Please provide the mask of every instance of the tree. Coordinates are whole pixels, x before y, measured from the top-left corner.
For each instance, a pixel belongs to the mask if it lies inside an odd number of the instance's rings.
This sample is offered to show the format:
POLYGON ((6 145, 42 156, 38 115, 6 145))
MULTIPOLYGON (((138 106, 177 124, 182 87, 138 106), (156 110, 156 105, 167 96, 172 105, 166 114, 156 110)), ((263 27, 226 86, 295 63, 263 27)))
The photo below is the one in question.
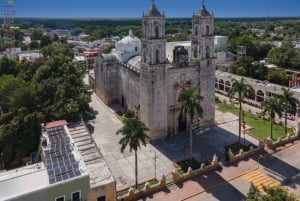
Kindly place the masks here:
POLYGON ((264 101, 262 105, 263 107, 263 111, 262 113, 264 117, 267 113, 269 115, 270 119, 270 136, 272 140, 273 138, 273 134, 272 136, 273 128, 273 122, 274 124, 276 113, 280 118, 282 114, 282 109, 279 101, 276 99, 272 97, 264 101))
POLYGON ((124 126, 117 131, 117 135, 121 134, 122 138, 118 141, 121 146, 121 152, 123 153, 126 147, 129 146, 130 152, 134 151, 135 157, 135 186, 137 189, 138 181, 138 169, 137 152, 139 147, 140 149, 141 145, 147 146, 146 145, 146 143, 149 138, 146 134, 147 133, 144 132, 148 130, 143 122, 142 122, 136 117, 132 117, 134 118, 126 118, 122 121, 124 121, 124 126))
POLYGON ((247 200, 245 201, 258 201, 260 200, 262 196, 260 192, 256 186, 255 186, 252 182, 248 193, 247 194, 247 200))
POLYGON ((48 35, 43 35, 41 38, 40 46, 43 47, 50 45, 52 42, 51 37, 48 35))
POLYGON ((239 138, 238 142, 240 143, 241 134, 241 130, 242 112, 242 103, 244 99, 250 96, 253 90, 253 88, 249 85, 245 83, 244 82, 244 78, 243 78, 239 81, 233 78, 232 83, 233 81, 232 87, 228 92, 228 96, 229 96, 231 100, 233 97, 237 98, 239 105, 239 128, 238 130, 239 138))
POLYGON ((292 96, 294 95, 292 91, 290 91, 290 88, 286 89, 287 88, 282 88, 283 92, 280 96, 280 106, 281 104, 285 113, 285 117, 284 115, 285 121, 285 134, 287 134, 287 114, 289 110, 295 111, 297 107, 297 104, 298 100, 294 97, 292 96))
POLYGON ((199 94, 195 94, 195 92, 196 88, 183 88, 183 89, 178 98, 178 101, 182 103, 181 107, 180 108, 180 117, 188 120, 188 124, 190 137, 190 156, 192 160, 193 149, 192 146, 193 141, 192 140, 192 126, 195 114, 197 113, 200 116, 198 117, 202 117, 203 113, 203 110, 199 102, 199 101, 203 99, 203 97, 199 94))
POLYGON ((251 186, 247 195, 247 197, 246 201, 284 201, 282 200, 289 201, 297 201, 297 198, 292 194, 291 194, 286 190, 279 186, 271 187, 263 187, 265 193, 260 192, 251 182, 251 186))

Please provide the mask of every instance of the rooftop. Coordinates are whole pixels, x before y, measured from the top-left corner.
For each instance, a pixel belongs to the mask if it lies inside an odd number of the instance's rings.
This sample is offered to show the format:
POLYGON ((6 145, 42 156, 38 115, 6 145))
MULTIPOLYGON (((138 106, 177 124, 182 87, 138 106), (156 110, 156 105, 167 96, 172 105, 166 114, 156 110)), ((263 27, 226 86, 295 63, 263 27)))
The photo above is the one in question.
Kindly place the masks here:
POLYGON ((43 163, 39 163, 33 165, 27 166, 20 168, 8 171, 0 174, 0 200, 6 200, 17 197, 24 194, 49 186, 49 183, 47 171, 43 163))

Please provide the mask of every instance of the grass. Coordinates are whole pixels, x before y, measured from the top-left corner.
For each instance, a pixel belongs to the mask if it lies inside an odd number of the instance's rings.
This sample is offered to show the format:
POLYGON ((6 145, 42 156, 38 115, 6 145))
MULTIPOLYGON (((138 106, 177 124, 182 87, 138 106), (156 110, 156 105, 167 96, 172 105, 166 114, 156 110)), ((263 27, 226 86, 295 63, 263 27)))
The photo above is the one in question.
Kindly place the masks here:
MULTIPOLYGON (((144 182, 140 184, 139 183, 136 189, 135 186, 133 186, 135 191, 137 190, 138 191, 142 190, 145 186, 145 183, 147 182, 144 182)), ((129 188, 126 189, 118 192, 117 191, 117 196, 120 197, 128 193, 129 188)), ((148 181, 150 184, 150 186, 160 183, 155 179, 150 180, 148 181)))
MULTIPOLYGON (((263 139, 268 139, 266 138, 270 136, 270 122, 269 120, 265 120, 262 118, 249 112, 244 111, 244 119, 247 125, 251 126, 253 128, 250 132, 250 133, 258 138, 263 139)), ((219 102, 215 104, 217 105, 219 110, 223 112, 230 112, 238 116, 239 112, 239 109, 233 106, 223 103, 219 102)), ((285 137, 284 126, 282 126, 278 124, 273 124, 273 138, 276 139, 280 137, 285 137)), ((293 133, 293 130, 289 128, 287 133, 293 133)))

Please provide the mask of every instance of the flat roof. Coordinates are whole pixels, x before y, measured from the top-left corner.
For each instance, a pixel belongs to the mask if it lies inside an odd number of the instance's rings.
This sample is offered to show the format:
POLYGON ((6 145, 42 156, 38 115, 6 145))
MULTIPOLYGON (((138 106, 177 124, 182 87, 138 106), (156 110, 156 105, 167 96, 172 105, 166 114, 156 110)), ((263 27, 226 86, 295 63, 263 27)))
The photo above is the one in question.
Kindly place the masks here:
POLYGON ((47 171, 43 163, 39 163, 33 165, 27 166, 20 168, 8 171, 0 174, 0 200, 5 200, 17 197, 21 195, 41 189, 46 187, 49 186, 49 183, 47 171))

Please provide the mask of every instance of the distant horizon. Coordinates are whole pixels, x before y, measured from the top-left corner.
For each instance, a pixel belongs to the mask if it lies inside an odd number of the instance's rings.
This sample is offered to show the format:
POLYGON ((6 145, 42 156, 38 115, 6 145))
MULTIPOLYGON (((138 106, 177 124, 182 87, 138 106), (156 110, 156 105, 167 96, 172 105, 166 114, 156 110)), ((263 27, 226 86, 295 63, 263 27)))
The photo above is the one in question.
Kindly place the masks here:
MULTIPOLYGON (((133 20, 142 19, 142 15, 141 17, 27 17, 17 16, 19 17, 15 17, 15 19, 23 19, 21 18, 28 19, 89 19, 106 20, 123 20, 121 19, 128 20, 133 20)), ((264 19, 279 18, 299 18, 300 21, 300 16, 267 16, 269 17, 263 16, 256 16, 254 17, 215 17, 215 19, 243 19, 260 18, 264 19)), ((191 16, 189 17, 166 17, 166 19, 190 19, 193 17, 191 16)))
MULTIPOLYGON (((110 1, 88 0, 84 1, 80 0, 60 0, 45 1, 31 0, 21 1, 15 0, 15 5, 16 17, 27 18, 56 18, 60 19, 65 18, 141 18, 143 12, 147 12, 151 5, 151 0, 140 1, 142 0, 118 0, 110 1)), ((300 0, 250 0, 252 1, 230 0, 223 1, 217 0, 206 0, 205 4, 208 11, 214 14, 216 18, 240 18, 263 17, 296 17, 300 16, 300 0)), ((165 13, 167 18, 190 18, 193 14, 199 10, 202 4, 202 0, 184 0, 156 0, 155 3, 160 11, 165 13)), ((0 0, 0 4, 5 5, 8 0, 0 0)))

